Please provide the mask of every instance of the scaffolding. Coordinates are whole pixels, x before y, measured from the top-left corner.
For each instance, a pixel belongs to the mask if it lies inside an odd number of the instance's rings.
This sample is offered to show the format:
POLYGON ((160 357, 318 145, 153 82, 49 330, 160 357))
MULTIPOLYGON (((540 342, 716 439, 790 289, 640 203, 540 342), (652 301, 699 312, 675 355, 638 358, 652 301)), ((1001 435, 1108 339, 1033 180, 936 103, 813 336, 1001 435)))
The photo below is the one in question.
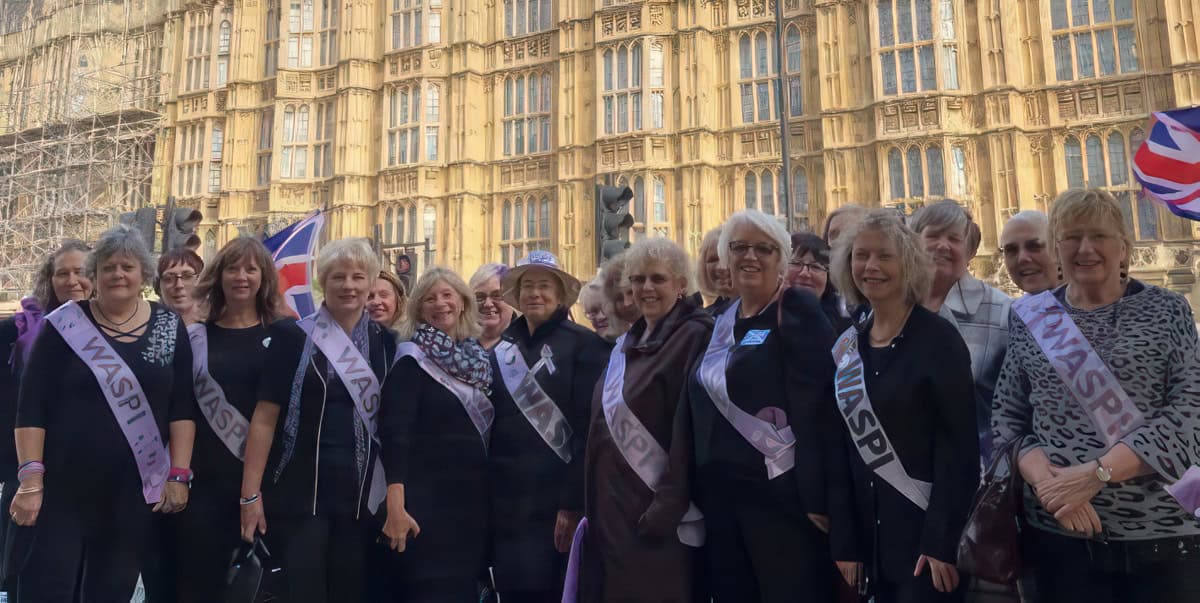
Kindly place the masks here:
POLYGON ((0 300, 15 298, 30 292, 38 265, 67 237, 90 241, 117 220, 119 213, 150 205, 156 145, 163 119, 163 91, 168 84, 161 65, 167 8, 154 0, 132 2, 84 0, 0 0, 0 43, 0 300))

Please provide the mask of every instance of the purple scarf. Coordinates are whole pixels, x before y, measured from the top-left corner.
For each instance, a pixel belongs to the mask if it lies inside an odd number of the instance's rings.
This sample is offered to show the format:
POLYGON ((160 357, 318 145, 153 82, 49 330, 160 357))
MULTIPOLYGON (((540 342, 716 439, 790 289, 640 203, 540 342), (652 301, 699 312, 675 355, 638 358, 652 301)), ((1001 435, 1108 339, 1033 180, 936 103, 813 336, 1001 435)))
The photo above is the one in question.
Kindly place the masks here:
POLYGON ((36 298, 31 297, 21 299, 20 304, 23 311, 13 316, 18 335, 10 362, 14 367, 25 366, 34 343, 44 324, 44 312, 36 298), (21 364, 16 364, 19 358, 21 364))

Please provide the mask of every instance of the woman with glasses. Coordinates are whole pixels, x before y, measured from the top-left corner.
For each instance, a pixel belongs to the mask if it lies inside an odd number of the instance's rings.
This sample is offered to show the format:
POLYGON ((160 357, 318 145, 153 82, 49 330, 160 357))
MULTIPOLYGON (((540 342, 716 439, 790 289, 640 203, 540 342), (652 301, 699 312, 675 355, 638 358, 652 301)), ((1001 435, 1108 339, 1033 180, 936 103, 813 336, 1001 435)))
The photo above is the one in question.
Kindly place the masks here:
POLYGON ((500 284, 509 270, 507 265, 496 263, 489 263, 480 267, 470 279, 469 284, 476 300, 482 332, 478 340, 485 350, 490 350, 498 344, 504 331, 512 322, 515 311, 504 299, 500 284))
POLYGON ((849 507, 848 493, 838 497, 826 487, 826 473, 845 463, 839 440, 822 438, 837 428, 832 386, 835 366, 829 353, 835 335, 815 296, 804 290, 784 288, 785 254, 790 248, 789 236, 776 219, 754 209, 735 213, 722 229, 717 248, 723 264, 729 267, 735 299, 717 318, 713 333, 687 389, 692 419, 697 504, 706 518, 708 575, 716 602, 831 600, 835 573, 828 540, 829 514, 849 507))
POLYGON ((615 341, 615 337, 610 338, 608 333, 609 325, 609 320, 605 312, 605 302, 603 286, 604 276, 600 274, 582 287, 578 303, 583 307, 585 316, 596 333, 609 342, 615 341))
POLYGON ((161 255, 158 261, 155 283, 155 292, 160 296, 160 300, 165 306, 179 314, 184 320, 185 325, 192 324, 202 321, 204 317, 204 310, 194 296, 199 275, 204 267, 204 261, 192 250, 180 248, 171 250, 161 255))
POLYGON ((791 235, 791 253, 786 280, 789 287, 798 287, 808 290, 818 297, 823 310, 837 332, 843 331, 853 322, 845 311, 835 288, 829 279, 829 263, 830 247, 822 238, 810 233, 796 233, 791 235))

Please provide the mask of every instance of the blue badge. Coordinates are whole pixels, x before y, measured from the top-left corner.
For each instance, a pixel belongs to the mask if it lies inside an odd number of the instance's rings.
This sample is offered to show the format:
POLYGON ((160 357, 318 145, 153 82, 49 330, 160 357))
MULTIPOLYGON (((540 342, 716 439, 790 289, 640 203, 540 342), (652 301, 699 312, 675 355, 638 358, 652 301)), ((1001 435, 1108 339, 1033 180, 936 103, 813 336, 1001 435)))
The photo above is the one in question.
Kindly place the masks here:
POLYGON ((764 330, 751 330, 747 332, 740 344, 742 346, 754 346, 762 344, 770 333, 769 328, 764 330))

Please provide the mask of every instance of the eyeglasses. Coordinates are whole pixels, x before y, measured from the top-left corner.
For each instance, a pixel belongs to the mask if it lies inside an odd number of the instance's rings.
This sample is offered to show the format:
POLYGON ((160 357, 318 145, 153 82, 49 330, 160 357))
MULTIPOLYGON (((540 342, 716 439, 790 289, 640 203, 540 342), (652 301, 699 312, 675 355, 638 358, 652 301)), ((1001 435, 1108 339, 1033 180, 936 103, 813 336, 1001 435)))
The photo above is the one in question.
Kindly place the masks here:
POLYGON ((1013 256, 1017 255, 1022 248, 1028 253, 1037 253, 1043 251, 1047 246, 1045 242, 1039 239, 1031 239, 1020 243, 1014 242, 1003 246, 1000 251, 1003 255, 1013 256))
POLYGON ((806 270, 812 273, 824 273, 828 272, 828 268, 826 265, 816 262, 806 262, 799 261, 795 262, 789 262, 789 266, 794 267, 799 273, 803 273, 806 270))
POLYGON ((768 243, 758 243, 752 244, 742 241, 731 241, 728 246, 729 250, 735 255, 740 257, 746 256, 752 248, 757 257, 768 257, 779 251, 779 247, 768 243))
POLYGON ((478 305, 483 305, 490 299, 495 303, 499 303, 503 302, 503 296, 501 290, 497 290, 490 293, 479 292, 474 295, 478 305))
POLYGON ((183 273, 165 273, 160 276, 160 281, 164 284, 170 285, 179 282, 189 282, 195 280, 198 275, 194 272, 185 272, 183 273))
POLYGON ((653 274, 649 275, 633 274, 627 278, 632 286, 637 287, 643 286, 648 280, 655 285, 661 285, 666 283, 669 281, 669 277, 663 274, 653 274))

